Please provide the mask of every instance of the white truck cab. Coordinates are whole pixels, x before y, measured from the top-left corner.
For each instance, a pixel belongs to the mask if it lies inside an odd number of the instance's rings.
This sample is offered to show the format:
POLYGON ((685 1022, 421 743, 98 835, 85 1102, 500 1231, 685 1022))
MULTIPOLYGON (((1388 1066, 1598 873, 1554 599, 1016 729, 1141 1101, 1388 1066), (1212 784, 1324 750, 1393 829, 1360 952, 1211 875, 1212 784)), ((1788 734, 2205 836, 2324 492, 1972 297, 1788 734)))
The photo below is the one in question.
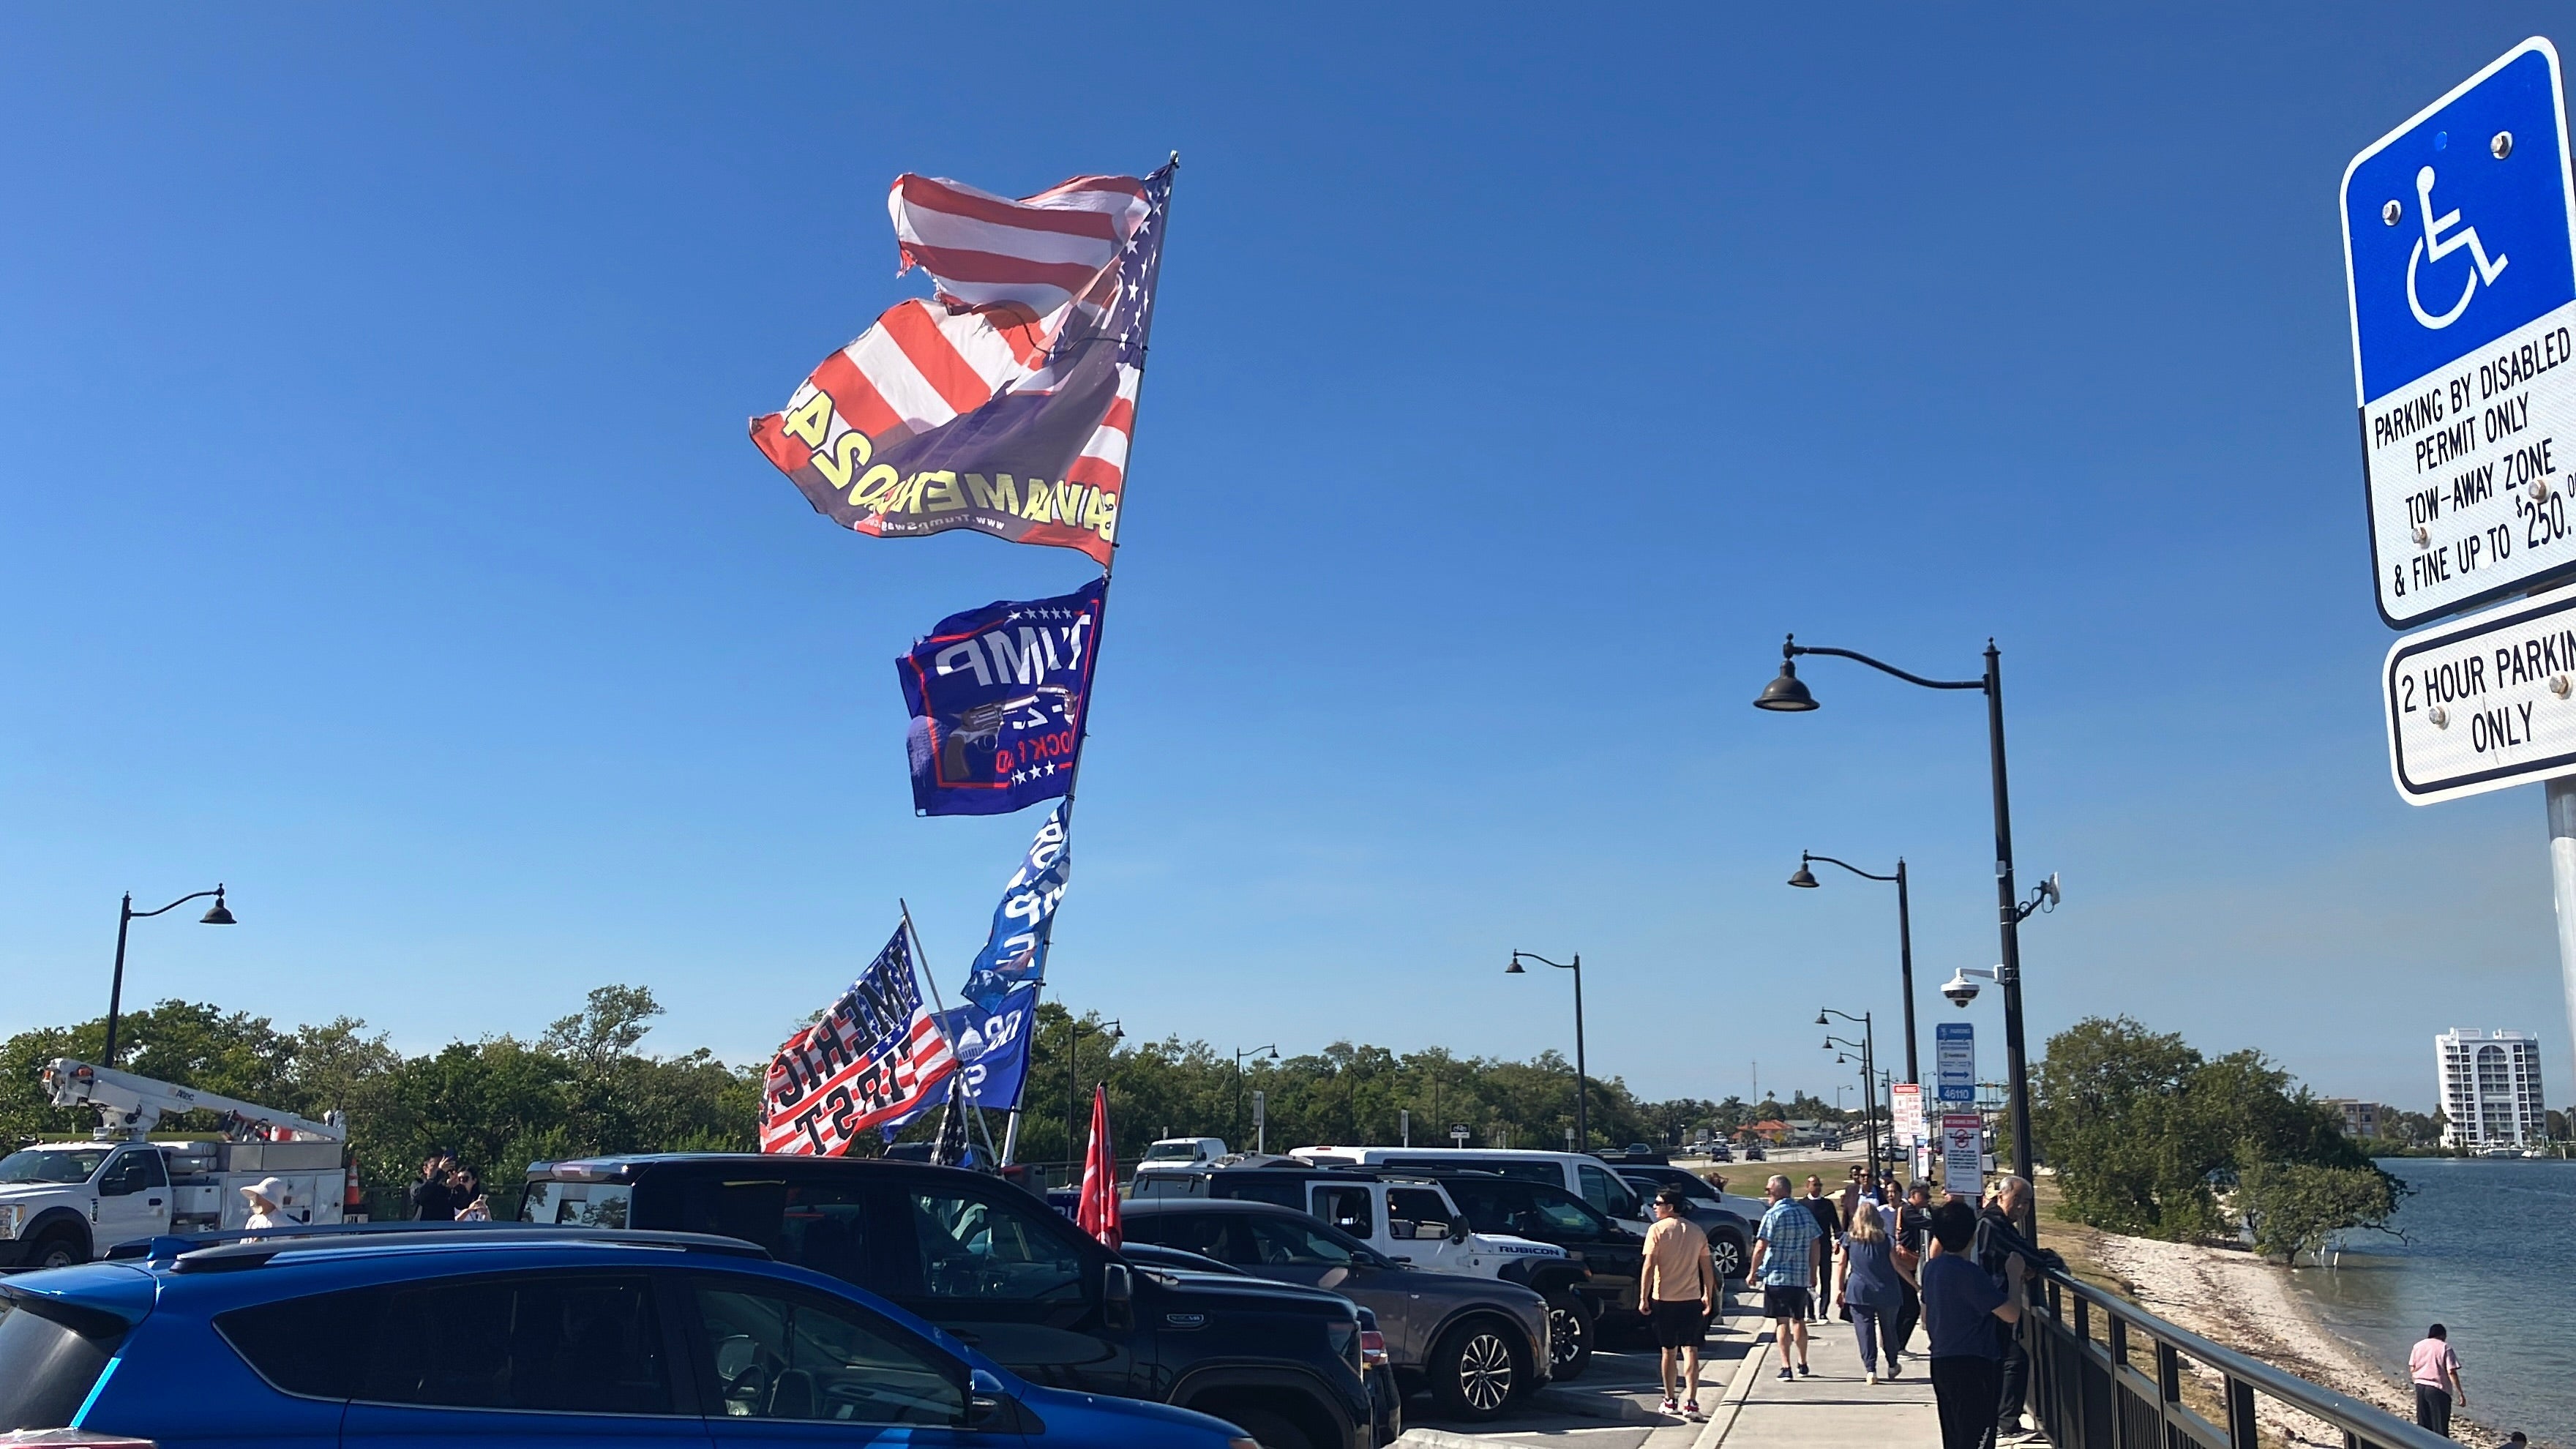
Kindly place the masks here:
POLYGON ((1527 1281, 1537 1264, 1570 1260, 1566 1249, 1516 1236, 1475 1231, 1437 1180, 1358 1173, 1319 1172, 1282 1160, 1279 1169, 1148 1163, 1139 1166, 1131 1192, 1137 1197, 1216 1197, 1263 1201, 1309 1213, 1391 1259, 1426 1270, 1527 1281))
POLYGON ((103 1125, 94 1140, 39 1143, 0 1158, 0 1267, 54 1268, 103 1256, 114 1244, 169 1233, 211 1232, 244 1228, 250 1208, 240 1189, 274 1176, 285 1184, 281 1211, 296 1222, 341 1222, 348 1178, 342 1129, 336 1121, 318 1122, 166 1083, 65 1059, 44 1068, 42 1082, 55 1105, 99 1110, 103 1125), (165 1111, 219 1111, 239 1140, 151 1141, 145 1136, 165 1111))
POLYGON ((1158 1140, 1150 1144, 1139 1163, 1139 1167, 1163 1167, 1214 1164, 1227 1156, 1227 1147, 1222 1139, 1211 1137, 1183 1137, 1158 1140))

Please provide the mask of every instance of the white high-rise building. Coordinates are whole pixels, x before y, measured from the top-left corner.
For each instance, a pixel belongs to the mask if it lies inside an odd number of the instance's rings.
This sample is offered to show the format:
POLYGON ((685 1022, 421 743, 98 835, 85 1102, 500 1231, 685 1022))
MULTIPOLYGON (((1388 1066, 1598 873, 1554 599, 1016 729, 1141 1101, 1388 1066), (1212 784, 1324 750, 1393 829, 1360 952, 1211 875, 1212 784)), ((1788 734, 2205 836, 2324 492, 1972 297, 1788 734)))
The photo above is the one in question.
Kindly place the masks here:
POLYGON ((2538 1038, 2528 1033, 2457 1028, 2436 1036, 2440 1104, 2446 1119, 2444 1145, 2474 1147, 2535 1145, 2546 1138, 2538 1038))

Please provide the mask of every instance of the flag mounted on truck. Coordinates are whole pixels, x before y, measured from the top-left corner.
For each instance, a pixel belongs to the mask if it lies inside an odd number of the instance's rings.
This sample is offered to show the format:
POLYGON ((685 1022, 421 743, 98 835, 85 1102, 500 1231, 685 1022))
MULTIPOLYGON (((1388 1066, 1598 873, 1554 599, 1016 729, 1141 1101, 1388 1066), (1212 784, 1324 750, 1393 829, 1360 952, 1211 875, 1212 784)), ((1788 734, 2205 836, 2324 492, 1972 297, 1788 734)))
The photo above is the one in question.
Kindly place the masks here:
POLYGON ((935 281, 934 297, 899 302, 860 337, 815 368, 781 411, 751 420, 751 438, 819 511, 860 533, 895 538, 970 528, 1015 542, 1075 548, 1106 565, 1113 544, 1148 337, 1174 165, 1144 178, 1086 175, 1016 201, 949 180, 906 174, 895 181, 889 201, 903 271, 919 265, 935 281))
POLYGON ((760 1149, 765 1153, 843 1155, 857 1134, 936 1103, 935 1091, 957 1068, 956 1057, 937 1023, 922 1003, 906 930, 899 926, 893 938, 822 1018, 779 1047, 765 1077, 759 1124, 760 1149))

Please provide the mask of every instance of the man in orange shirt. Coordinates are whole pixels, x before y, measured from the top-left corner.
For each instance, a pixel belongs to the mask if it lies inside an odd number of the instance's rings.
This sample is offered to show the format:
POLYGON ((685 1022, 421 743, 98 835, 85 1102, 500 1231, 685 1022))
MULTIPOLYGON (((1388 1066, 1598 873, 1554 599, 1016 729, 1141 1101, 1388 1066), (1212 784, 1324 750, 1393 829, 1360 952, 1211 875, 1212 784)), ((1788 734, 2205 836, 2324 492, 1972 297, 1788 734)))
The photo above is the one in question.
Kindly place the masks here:
POLYGON ((1655 1221, 1646 1237, 1639 1281, 1639 1309, 1650 1321, 1661 1352, 1661 1375, 1666 1393, 1660 1409, 1667 1414, 1678 1412, 1695 1422, 1705 1417, 1696 1398, 1700 1372, 1700 1344, 1715 1303, 1717 1284, 1707 1234, 1683 1215, 1684 1197, 1679 1188, 1666 1185, 1654 1195, 1655 1221))

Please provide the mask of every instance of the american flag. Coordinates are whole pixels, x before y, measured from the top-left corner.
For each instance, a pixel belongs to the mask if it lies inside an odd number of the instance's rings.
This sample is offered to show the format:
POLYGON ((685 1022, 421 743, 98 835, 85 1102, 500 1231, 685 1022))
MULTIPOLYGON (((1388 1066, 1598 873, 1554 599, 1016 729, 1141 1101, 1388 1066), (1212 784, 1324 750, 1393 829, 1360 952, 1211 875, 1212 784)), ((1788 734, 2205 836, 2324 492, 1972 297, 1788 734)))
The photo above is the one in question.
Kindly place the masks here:
POLYGON ((906 930, 902 927, 829 1011, 778 1049, 766 1074, 759 1126, 760 1149, 767 1153, 841 1155, 860 1132, 915 1113, 959 1067, 950 1044, 921 1000, 906 930))
POLYGON ((1082 176, 1016 201, 945 178, 898 177, 888 198, 902 269, 922 268, 934 282, 934 296, 896 304, 867 332, 817 367, 780 412, 752 420, 752 439, 821 512, 864 534, 907 537, 970 526, 1013 541, 1074 547, 1105 563, 1114 542, 1174 168, 1170 164, 1147 177, 1082 176))

